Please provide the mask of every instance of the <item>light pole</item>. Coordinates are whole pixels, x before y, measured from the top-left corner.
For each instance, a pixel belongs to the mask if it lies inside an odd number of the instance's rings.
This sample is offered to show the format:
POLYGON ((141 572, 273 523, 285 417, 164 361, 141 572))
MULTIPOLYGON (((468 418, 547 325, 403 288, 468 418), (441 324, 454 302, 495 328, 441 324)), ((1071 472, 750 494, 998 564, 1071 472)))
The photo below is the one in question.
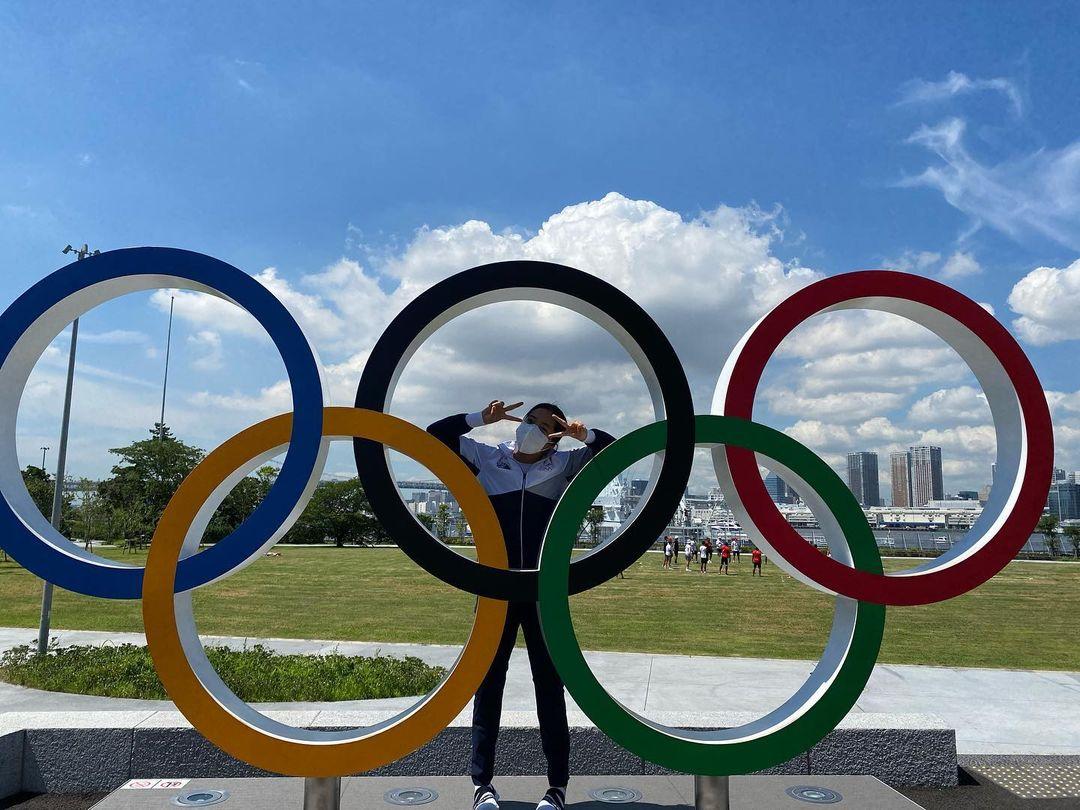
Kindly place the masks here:
POLYGON ((44 472, 46 463, 46 454, 50 447, 46 446, 39 447, 42 451, 42 461, 41 468, 44 472))
POLYGON ((167 340, 163 384, 160 418, 160 429, 159 438, 163 439, 164 435, 166 396, 171 345, 171 334, 173 319, 175 296, 171 296, 170 301, 170 308, 167 335, 167 340))
MULTIPOLYGON (((55 482, 50 520, 53 526, 59 530, 62 516, 63 491, 72 394, 79 321, 77 317, 72 324, 66 384, 55 482)), ((52 582, 45 581, 43 589, 38 638, 38 654, 47 653, 53 591, 52 582)), ((77 261, 99 254, 99 249, 91 252, 86 243, 79 249, 75 249, 69 244, 63 249, 62 254, 74 253, 77 261)), ((42 467, 44 468, 44 451, 42 467)))

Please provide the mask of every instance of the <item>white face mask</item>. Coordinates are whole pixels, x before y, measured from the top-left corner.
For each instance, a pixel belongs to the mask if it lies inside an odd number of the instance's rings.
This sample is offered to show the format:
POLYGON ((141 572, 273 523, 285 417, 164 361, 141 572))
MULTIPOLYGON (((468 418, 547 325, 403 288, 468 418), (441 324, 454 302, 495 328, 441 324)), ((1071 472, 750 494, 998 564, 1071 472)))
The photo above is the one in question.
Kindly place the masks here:
POLYGON ((547 435, 540 427, 535 424, 521 422, 516 429, 515 450, 525 454, 532 454, 540 452, 549 442, 547 435))

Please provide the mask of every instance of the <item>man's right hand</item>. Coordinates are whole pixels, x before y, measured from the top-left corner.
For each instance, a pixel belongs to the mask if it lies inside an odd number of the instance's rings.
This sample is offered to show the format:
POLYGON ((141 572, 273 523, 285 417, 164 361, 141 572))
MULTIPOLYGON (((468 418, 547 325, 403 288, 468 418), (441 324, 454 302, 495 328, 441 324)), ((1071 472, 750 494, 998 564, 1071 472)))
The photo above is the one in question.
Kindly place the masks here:
POLYGON ((522 406, 524 402, 520 402, 507 406, 502 400, 494 400, 482 412, 483 420, 485 424, 490 424, 504 420, 522 422, 521 418, 510 414, 509 412, 522 406))

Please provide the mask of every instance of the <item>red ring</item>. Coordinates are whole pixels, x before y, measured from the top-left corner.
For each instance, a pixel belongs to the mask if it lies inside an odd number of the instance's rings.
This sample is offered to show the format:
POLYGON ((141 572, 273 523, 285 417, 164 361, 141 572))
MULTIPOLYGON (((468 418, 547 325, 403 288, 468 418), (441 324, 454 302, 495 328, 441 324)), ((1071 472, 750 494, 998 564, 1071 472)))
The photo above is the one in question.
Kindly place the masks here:
POLYGON ((950 316, 980 338, 1000 362, 1017 395, 1026 437, 1026 467, 1017 499, 997 533, 976 553, 943 569, 903 575, 876 575, 850 568, 820 553, 792 528, 768 496, 753 452, 732 446, 725 448, 732 480, 745 509, 779 555, 820 586, 847 597, 887 605, 924 605, 957 596, 982 584, 1005 567, 1028 540, 1043 511, 1049 490, 1053 461, 1053 435, 1051 419, 1041 384, 1026 355, 1007 329, 977 303, 949 287, 926 278, 893 271, 859 271, 820 280, 781 302, 752 329, 732 367, 722 413, 751 420, 757 387, 766 364, 782 340, 805 319, 844 302, 869 297, 900 299, 922 304, 950 316))

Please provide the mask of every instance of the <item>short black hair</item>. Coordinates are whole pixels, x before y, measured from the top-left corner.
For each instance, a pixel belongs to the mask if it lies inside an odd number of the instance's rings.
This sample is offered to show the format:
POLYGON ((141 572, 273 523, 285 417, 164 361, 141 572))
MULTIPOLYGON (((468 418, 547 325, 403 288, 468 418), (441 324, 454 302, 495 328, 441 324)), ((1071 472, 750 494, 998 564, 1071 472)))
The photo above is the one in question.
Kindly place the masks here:
POLYGON ((541 402, 532 406, 527 413, 527 415, 539 408, 543 408, 548 410, 557 415, 561 419, 566 420, 564 412, 558 405, 547 402, 541 402))
MULTIPOLYGON (((557 404, 546 402, 541 402, 532 406, 527 413, 527 416, 537 409, 542 408, 546 409, 558 416, 562 420, 566 421, 565 415, 562 409, 557 404)), ((558 440, 555 440, 554 444, 558 444, 558 440)))

